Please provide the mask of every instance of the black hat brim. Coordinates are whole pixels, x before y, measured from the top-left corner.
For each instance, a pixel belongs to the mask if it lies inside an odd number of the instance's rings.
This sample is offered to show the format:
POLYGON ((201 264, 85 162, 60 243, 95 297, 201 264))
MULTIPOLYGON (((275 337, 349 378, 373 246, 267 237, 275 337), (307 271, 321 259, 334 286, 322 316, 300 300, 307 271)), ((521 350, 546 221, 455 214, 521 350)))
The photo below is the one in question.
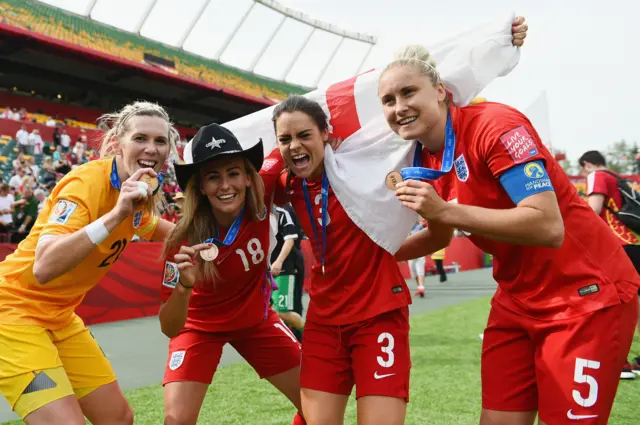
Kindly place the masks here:
POLYGON ((182 191, 186 193, 188 183, 192 176, 204 165, 216 159, 219 159, 226 156, 245 156, 253 166, 257 172, 259 172, 264 161, 264 151, 262 139, 260 141, 251 148, 238 152, 225 152, 207 158, 201 161, 189 164, 174 164, 177 182, 182 191))

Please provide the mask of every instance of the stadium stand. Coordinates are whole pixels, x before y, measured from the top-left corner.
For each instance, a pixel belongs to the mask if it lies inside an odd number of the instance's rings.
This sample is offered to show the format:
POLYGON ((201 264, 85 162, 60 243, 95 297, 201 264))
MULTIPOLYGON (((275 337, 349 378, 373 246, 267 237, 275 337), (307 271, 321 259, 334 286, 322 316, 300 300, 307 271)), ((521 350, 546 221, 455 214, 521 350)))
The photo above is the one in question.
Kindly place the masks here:
MULTIPOLYGON (((88 133, 94 134, 92 130, 97 129, 97 120, 105 112, 97 110, 63 103, 53 102, 29 96, 12 95, 6 92, 0 92, 0 112, 8 107, 13 109, 24 108, 29 111, 27 121, 44 125, 50 117, 59 117, 56 121, 56 125, 66 125, 69 133, 73 140, 77 139, 80 128, 86 129, 88 133)), ((180 126, 175 126, 182 138, 188 138, 198 130, 180 126)), ((54 131, 50 128, 39 127, 42 134, 43 130, 47 135, 54 131)), ((44 140, 52 140, 50 136, 44 140)))
POLYGON ((175 63, 175 73, 194 80, 216 85, 224 89, 231 89, 248 95, 276 100, 284 99, 289 93, 306 93, 310 89, 265 78, 224 65, 218 62, 190 54, 182 50, 168 46, 68 13, 64 11, 33 0, 0 0, 0 13, 2 25, 9 25, 31 31, 72 44, 95 50, 104 54, 139 63, 146 63, 144 57, 146 53, 175 63))

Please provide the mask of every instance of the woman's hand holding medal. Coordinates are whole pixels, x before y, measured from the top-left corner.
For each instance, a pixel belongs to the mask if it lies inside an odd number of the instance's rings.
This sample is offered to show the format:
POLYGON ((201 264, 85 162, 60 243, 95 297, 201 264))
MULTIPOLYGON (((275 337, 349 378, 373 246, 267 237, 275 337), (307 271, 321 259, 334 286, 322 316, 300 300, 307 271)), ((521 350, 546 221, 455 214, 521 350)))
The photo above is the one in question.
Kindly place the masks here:
POLYGON ((399 182, 395 186, 395 192, 396 196, 404 205, 420 214, 423 218, 436 221, 442 218, 448 205, 438 194, 431 184, 423 181, 410 179, 399 182))
POLYGON ((179 279, 181 285, 188 288, 193 287, 198 275, 199 256, 206 260, 204 253, 205 253, 213 248, 217 248, 213 243, 203 243, 192 246, 182 246, 177 254, 175 254, 174 259, 177 265, 180 275, 179 279))

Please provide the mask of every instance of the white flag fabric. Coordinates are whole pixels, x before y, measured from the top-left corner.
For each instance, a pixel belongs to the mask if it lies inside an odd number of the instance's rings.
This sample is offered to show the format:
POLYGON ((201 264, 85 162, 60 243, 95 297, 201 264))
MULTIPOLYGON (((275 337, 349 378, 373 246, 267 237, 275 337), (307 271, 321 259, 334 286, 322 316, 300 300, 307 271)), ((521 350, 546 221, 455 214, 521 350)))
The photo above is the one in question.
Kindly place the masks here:
MULTIPOLYGON (((324 163, 328 179, 334 193, 352 221, 380 246, 392 254, 397 251, 417 220, 417 214, 402 205, 385 185, 385 178, 388 173, 411 165, 416 142, 404 141, 389 128, 382 112, 382 107, 377 95, 378 78, 384 66, 360 75, 311 92, 305 96, 320 103, 328 117, 332 135, 345 140, 335 153, 327 144, 324 163)), ((472 30, 432 47, 430 51, 437 62, 437 68, 446 89, 451 93, 455 106, 465 106, 496 78, 508 74, 518 63, 520 52, 512 43, 511 27, 516 15, 512 12, 508 17, 472 30)), ((234 133, 245 149, 254 145, 259 139, 263 140, 265 156, 277 146, 272 119, 273 106, 222 125, 234 133)), ((184 149, 184 162, 192 162, 190 142, 184 149)))

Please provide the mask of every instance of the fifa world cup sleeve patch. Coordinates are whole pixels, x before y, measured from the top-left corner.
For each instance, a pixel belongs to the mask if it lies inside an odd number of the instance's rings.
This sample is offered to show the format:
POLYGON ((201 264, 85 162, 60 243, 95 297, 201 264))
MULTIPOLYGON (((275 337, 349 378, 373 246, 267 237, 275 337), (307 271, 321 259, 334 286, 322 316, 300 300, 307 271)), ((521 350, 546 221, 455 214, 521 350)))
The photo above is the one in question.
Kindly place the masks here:
POLYGON ((180 275, 179 270, 176 263, 167 261, 165 263, 163 281, 163 286, 171 288, 175 288, 179 280, 180 275))
POLYGON ((264 159, 261 171, 269 171, 275 167, 279 162, 278 160, 270 158, 265 158, 267 159, 264 159))
POLYGON ((537 146, 533 138, 523 125, 508 132, 499 138, 509 153, 514 163, 519 164, 532 158, 539 153, 537 146))
POLYGON ((49 219, 49 223, 62 224, 66 224, 69 220, 74 211, 77 209, 77 204, 68 200, 61 199, 58 200, 51 213, 49 219))
POLYGON ((551 181, 542 161, 538 160, 515 166, 504 172, 500 177, 500 182, 514 204, 517 204, 524 199, 535 194, 547 191, 554 191, 551 181))

